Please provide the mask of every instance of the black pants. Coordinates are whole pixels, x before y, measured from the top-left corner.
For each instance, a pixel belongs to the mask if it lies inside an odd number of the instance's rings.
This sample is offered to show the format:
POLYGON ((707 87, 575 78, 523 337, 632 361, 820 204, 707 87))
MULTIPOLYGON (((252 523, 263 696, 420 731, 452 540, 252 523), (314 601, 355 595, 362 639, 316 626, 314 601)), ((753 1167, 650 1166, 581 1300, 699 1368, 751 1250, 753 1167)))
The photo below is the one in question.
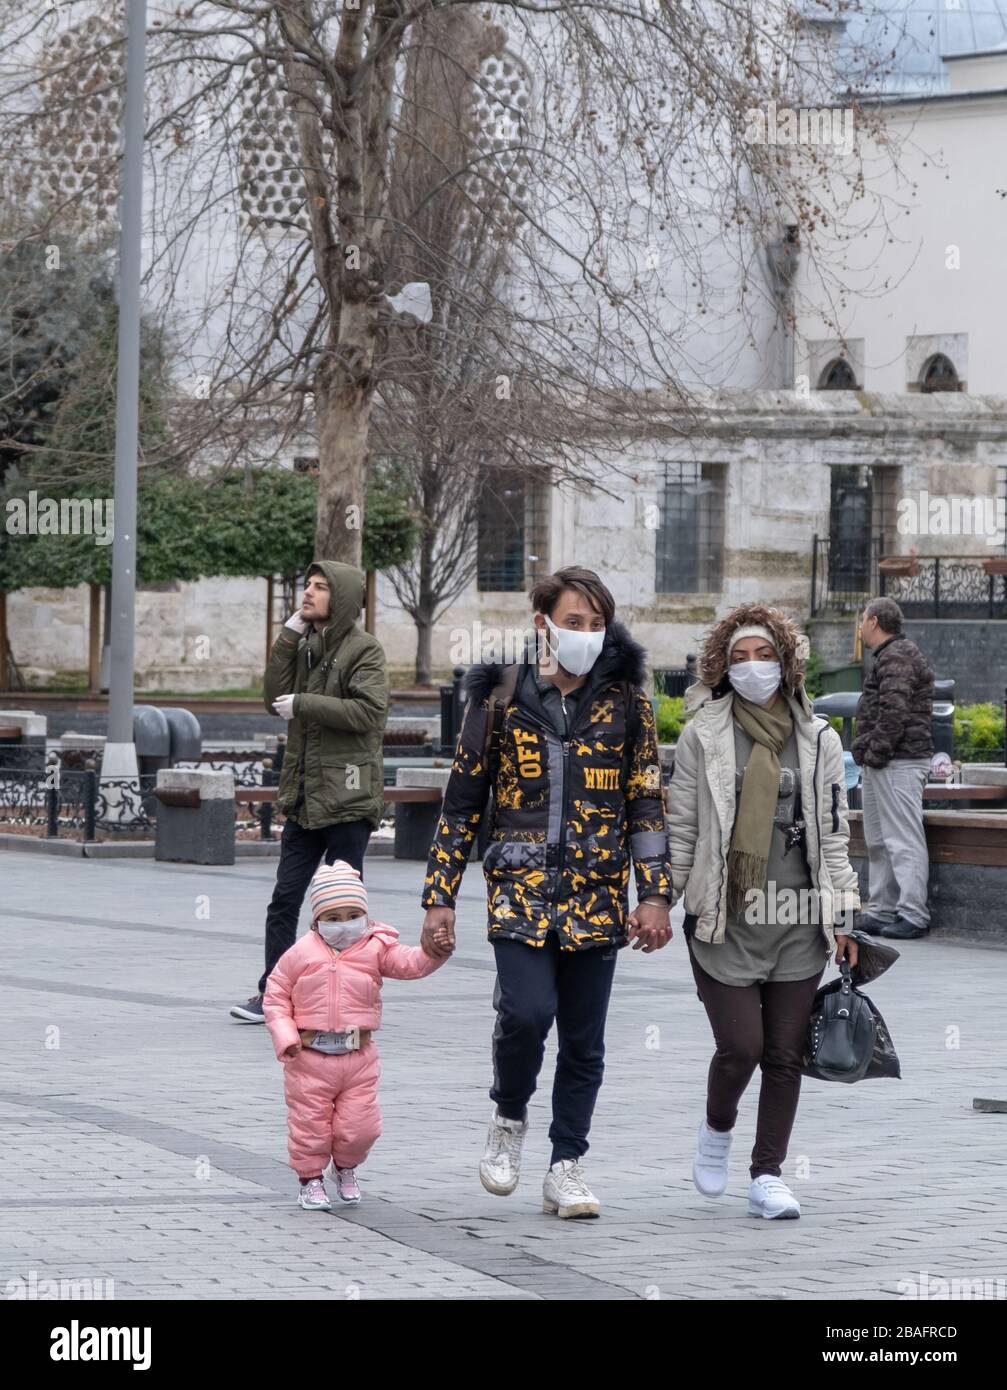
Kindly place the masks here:
POLYGON ((541 1069, 546 1038, 555 1020, 559 1047, 552 1095, 551 1164, 564 1159, 578 1159, 588 1151, 587 1137, 604 1070, 604 1031, 617 954, 616 948, 597 947, 575 952, 561 952, 556 932, 550 931, 541 949, 513 939, 494 942, 497 970, 494 1004, 498 1014, 493 1036, 494 1085, 489 1094, 504 1118, 523 1121, 541 1069))
POLYGON ((281 836, 281 853, 273 895, 266 915, 265 950, 265 970, 258 984, 258 993, 264 993, 268 976, 281 955, 295 943, 300 910, 310 882, 323 857, 329 866, 337 859, 345 860, 362 875, 364 857, 371 832, 371 825, 366 819, 340 823, 316 829, 307 829, 287 818, 281 836))
POLYGON ((734 1128, 740 1100, 757 1067, 762 1069, 756 1133, 750 1170, 751 1178, 764 1174, 781 1175, 797 1111, 802 1079, 800 1067, 814 999, 824 970, 803 980, 736 986, 723 984, 704 971, 690 951, 693 973, 714 1034, 716 1050, 708 1072, 707 1123, 712 1130, 728 1131, 734 1128))

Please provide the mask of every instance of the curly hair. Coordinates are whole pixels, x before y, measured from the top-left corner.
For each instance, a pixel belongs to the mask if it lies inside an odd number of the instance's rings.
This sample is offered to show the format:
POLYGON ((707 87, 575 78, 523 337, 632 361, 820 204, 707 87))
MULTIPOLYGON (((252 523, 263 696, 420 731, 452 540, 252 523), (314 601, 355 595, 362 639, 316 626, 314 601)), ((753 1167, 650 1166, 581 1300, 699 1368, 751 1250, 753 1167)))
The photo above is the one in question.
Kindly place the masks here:
POLYGON ((728 672, 728 645, 733 634, 739 627, 756 624, 766 627, 772 634, 781 664, 781 684, 787 694, 793 694, 803 684, 807 651, 807 639, 793 620, 780 610, 758 603, 738 606, 718 622, 707 635, 704 641, 698 667, 700 678, 707 686, 716 689, 728 672))

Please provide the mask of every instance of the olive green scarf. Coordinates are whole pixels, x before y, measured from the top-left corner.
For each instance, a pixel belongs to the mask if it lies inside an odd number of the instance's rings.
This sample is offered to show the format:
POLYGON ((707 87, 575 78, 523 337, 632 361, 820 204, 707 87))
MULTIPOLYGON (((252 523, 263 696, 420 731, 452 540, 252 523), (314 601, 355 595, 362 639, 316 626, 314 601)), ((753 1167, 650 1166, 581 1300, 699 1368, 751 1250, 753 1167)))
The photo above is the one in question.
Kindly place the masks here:
POLYGON ((765 889, 780 779, 780 754, 792 731, 793 717, 786 699, 781 696, 770 710, 754 704, 735 693, 733 701, 733 719, 753 739, 754 745, 744 771, 728 862, 728 910, 737 915, 744 910, 746 893, 751 889, 765 889))

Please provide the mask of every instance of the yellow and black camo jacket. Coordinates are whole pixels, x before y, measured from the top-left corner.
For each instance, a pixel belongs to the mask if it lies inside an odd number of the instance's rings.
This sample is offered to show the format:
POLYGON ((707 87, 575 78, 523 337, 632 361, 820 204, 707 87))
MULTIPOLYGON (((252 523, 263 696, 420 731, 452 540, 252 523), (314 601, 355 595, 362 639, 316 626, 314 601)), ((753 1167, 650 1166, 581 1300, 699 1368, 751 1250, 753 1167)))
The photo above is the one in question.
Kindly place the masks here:
MULTIPOLYGON (((551 927, 558 932, 561 949, 576 950, 625 943, 630 861, 634 868, 638 898, 671 892, 671 877, 654 718, 650 700, 634 681, 626 682, 625 668, 642 677, 642 651, 615 623, 617 637, 603 669, 581 701, 567 740, 555 731, 534 694, 534 680, 521 679, 500 724, 491 827, 483 865, 488 891, 489 938, 514 938, 542 946, 551 927), (630 701, 636 705, 629 722, 634 745, 623 757, 630 701)), ((489 695, 501 676, 499 666, 480 666, 470 670, 467 686, 470 697, 428 862, 422 906, 452 906, 489 798, 491 774, 484 756, 489 695)))

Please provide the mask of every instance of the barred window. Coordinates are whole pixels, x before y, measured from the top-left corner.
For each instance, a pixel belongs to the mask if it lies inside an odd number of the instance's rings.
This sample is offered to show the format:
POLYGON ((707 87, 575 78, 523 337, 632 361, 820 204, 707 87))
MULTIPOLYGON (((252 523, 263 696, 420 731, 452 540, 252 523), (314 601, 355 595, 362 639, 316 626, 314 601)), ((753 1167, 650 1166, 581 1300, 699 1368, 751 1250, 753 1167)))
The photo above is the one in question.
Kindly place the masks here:
POLYGON ((480 486, 477 539, 477 586, 480 591, 520 592, 530 587, 548 571, 547 548, 548 494, 543 487, 519 475, 489 474, 480 486))
POLYGON ((655 589, 659 593, 718 592, 723 585, 724 511, 726 483, 726 465, 690 462, 665 463, 663 482, 659 487, 660 525, 657 533, 655 589))

